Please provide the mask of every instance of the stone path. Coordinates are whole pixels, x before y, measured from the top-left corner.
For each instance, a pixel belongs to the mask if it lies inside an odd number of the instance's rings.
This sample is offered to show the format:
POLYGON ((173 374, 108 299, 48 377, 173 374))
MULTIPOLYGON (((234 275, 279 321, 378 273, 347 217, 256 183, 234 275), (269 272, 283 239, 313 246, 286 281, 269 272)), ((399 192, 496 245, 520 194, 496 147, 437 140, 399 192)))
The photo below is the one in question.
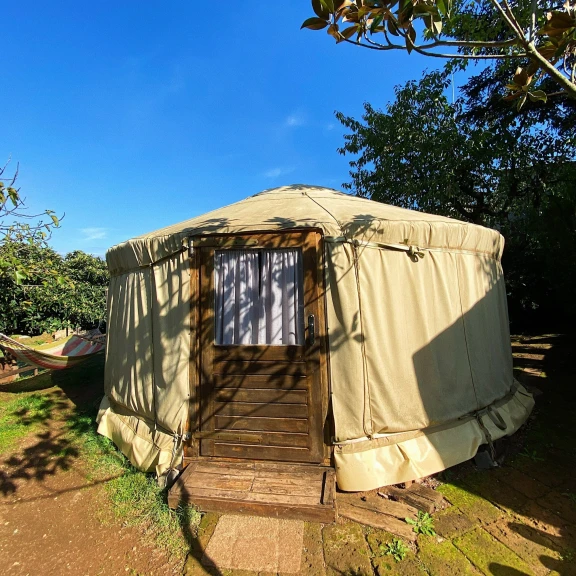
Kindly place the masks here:
MULTIPOLYGON (((457 575, 515 576, 576 575, 576 399, 575 374, 570 361, 575 342, 566 338, 544 336, 535 338, 513 339, 513 345, 517 378, 540 391, 535 412, 523 432, 513 437, 510 457, 502 468, 478 472, 470 462, 451 469, 439 476, 444 483, 438 488, 452 506, 434 515, 435 536, 419 535, 415 544, 405 543, 408 549, 404 559, 399 562, 385 552, 395 536, 342 519, 332 525, 304 524, 301 556, 297 553, 301 575, 335 576, 386 575, 428 576, 457 575)), ((208 513, 203 519, 198 537, 194 542, 184 571, 187 575, 219 574, 227 576, 247 576, 270 573, 271 564, 263 562, 251 571, 234 569, 230 560, 227 565, 204 566, 201 561, 220 522, 226 526, 230 521, 208 513)))

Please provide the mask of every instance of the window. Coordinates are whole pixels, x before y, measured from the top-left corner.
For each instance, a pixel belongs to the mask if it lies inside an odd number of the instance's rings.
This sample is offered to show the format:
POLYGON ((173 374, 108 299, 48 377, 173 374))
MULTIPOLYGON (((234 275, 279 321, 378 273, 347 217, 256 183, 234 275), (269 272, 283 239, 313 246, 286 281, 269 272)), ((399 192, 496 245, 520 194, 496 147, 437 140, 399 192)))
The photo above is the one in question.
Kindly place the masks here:
POLYGON ((303 278, 302 254, 300 249, 266 249, 264 250, 216 250, 215 255, 215 335, 216 345, 302 345, 304 341, 303 278))

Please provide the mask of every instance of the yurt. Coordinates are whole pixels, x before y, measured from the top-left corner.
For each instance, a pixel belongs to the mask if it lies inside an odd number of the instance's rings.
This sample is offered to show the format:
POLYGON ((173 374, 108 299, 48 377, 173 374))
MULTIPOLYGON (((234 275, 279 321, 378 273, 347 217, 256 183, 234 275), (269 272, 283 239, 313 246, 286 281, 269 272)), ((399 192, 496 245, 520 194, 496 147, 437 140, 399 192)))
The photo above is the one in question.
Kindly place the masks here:
POLYGON ((447 218, 394 207, 317 186, 291 185, 265 191, 209 213, 111 247, 106 256, 111 278, 108 294, 108 331, 104 397, 99 414, 99 432, 112 440, 137 468, 163 475, 174 469, 232 473, 230 468, 280 470, 292 466, 301 471, 335 471, 337 485, 343 491, 362 491, 423 477, 474 457, 479 447, 516 431, 531 413, 533 398, 513 377, 504 279, 500 261, 505 241, 497 231, 447 218))

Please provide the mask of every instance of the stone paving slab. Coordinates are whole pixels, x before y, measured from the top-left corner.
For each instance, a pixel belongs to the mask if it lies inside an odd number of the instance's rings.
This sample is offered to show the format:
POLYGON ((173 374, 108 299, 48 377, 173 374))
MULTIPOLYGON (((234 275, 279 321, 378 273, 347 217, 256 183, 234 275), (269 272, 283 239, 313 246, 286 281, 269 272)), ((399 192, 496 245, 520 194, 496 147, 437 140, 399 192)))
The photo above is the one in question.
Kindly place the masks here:
POLYGON ((482 528, 478 527, 473 530, 468 532, 461 537, 454 540, 454 544, 481 572, 487 576, 502 575, 537 576, 531 567, 507 547, 492 536, 482 528))
POLYGON ((489 524, 503 517, 503 512, 496 507, 490 502, 474 493, 471 489, 453 484, 446 484, 438 488, 449 502, 458 508, 469 518, 473 524, 479 521, 483 524, 489 524))
POLYGON ((371 555, 361 525, 351 522, 339 522, 339 523, 325 526, 323 530, 324 556, 328 574, 334 576, 344 574, 353 574, 357 576, 373 575, 370 557, 371 555))
POLYGON ((220 517, 213 534, 206 548, 201 561, 204 566, 214 566, 221 570, 226 569, 293 574, 300 571, 302 555, 304 526, 302 521, 244 516, 225 515, 220 517))
POLYGON ((463 534, 474 527, 475 525, 469 517, 465 514, 456 506, 452 506, 444 511, 435 515, 434 518, 434 524, 435 530, 441 537, 450 539, 463 534))
POLYGON ((552 549, 554 546, 551 541, 544 536, 541 532, 521 523, 510 521, 501 521, 484 528, 494 537, 509 548, 530 565, 534 572, 538 576, 545 576, 549 571, 551 565, 558 565, 561 560, 561 555, 556 551, 552 549))
POLYGON ((550 488, 544 484, 534 479, 518 470, 509 467, 501 468, 502 471, 500 475, 501 480, 514 488, 525 496, 530 499, 540 498, 549 492, 550 488))
POLYGON ((326 572, 324 561, 324 557, 322 535, 322 526, 317 523, 312 523, 306 522, 304 526, 303 551, 301 572, 307 576, 325 576, 326 572))
POLYGON ((444 539, 440 537, 419 536, 418 541, 419 552, 418 556, 425 567, 430 576, 478 576, 480 573, 471 563, 462 552, 455 547, 450 540, 444 539))

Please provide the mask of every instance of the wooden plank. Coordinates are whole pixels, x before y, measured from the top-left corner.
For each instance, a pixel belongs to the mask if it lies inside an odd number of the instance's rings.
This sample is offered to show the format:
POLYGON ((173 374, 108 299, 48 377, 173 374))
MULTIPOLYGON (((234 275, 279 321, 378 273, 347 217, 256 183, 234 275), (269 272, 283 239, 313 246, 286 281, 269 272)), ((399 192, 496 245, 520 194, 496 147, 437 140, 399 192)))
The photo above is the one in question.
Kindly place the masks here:
POLYGON ((236 476, 241 476, 248 477, 252 479, 254 478, 256 473, 253 467, 249 468, 242 468, 235 465, 221 465, 215 466, 214 463, 197 461, 190 464, 194 473, 212 474, 217 475, 228 474, 236 476))
POLYGON ((351 493, 338 493, 336 498, 339 504, 344 503, 394 517, 403 520, 407 517, 416 518, 418 510, 411 506, 401 502, 398 502, 383 498, 373 494, 351 493))
POLYGON ((195 502, 196 498, 213 499, 245 500, 249 492, 247 491, 242 491, 228 490, 213 488, 206 488, 191 486, 188 483, 184 486, 179 488, 179 490, 171 490, 170 495, 174 496, 179 495, 181 499, 188 499, 188 501, 195 502))
POLYGON ((208 490, 215 489, 229 491, 240 491, 245 492, 249 491, 252 485, 253 478, 248 476, 239 476, 228 474, 210 474, 197 472, 187 477, 185 485, 186 489, 197 488, 202 488, 208 490))
POLYGON ((309 444, 309 438, 307 434, 294 434, 282 432, 278 432, 226 431, 217 430, 213 431, 200 433, 201 437, 214 440, 220 442, 226 442, 256 444, 264 446, 282 446, 306 448, 309 444))
POLYGON ((292 505, 277 503, 270 503, 227 499, 207 498, 196 496, 192 499, 188 496, 169 495, 168 503, 171 508, 176 508, 181 501, 195 504, 201 511, 237 514, 245 514, 259 516, 298 520, 328 524, 334 522, 336 518, 336 510, 332 507, 319 505, 315 506, 292 505))
POLYGON ((430 513, 434 511, 435 507, 434 503, 426 498, 424 498, 413 492, 407 489, 401 489, 394 486, 387 486, 379 489, 379 492, 389 495, 394 499, 414 507, 419 510, 430 513))
POLYGON ((338 503, 338 514, 342 516, 365 525, 384 530, 402 538, 413 542, 416 541, 417 534, 413 530, 411 526, 404 522, 394 517, 351 505, 346 503, 338 503))
POLYGON ((246 361, 235 360, 231 361, 222 361, 214 362, 214 374, 233 375, 253 375, 257 374, 274 375, 306 376, 306 364, 301 362, 293 362, 289 360, 284 362, 276 361, 246 361))
POLYGON ((250 389, 239 389, 221 388, 216 391, 215 396, 215 400, 219 402, 234 402, 257 403, 277 403, 300 404, 307 404, 307 390, 278 390, 260 389, 256 390, 250 389))
POLYGON ((244 361, 288 361, 303 362, 305 359, 305 351, 304 346, 289 345, 285 346, 236 345, 216 345, 214 351, 214 358, 216 362, 237 360, 244 361))
POLYGON ((335 470, 327 470, 324 474, 323 481, 322 494, 321 501, 323 505, 333 506, 334 504, 336 493, 336 487, 335 470))
POLYGON ((311 475, 316 476, 319 478, 323 477, 323 474, 327 469, 332 470, 334 469, 312 464, 303 464, 283 462, 272 463, 268 462, 256 462, 254 464, 258 474, 265 474, 269 473, 273 474, 296 475, 311 475))
POLYGON ((255 478, 252 487, 251 492, 266 495, 276 494, 277 495, 287 495, 306 496, 315 498, 315 503, 320 503, 321 483, 315 484, 271 481, 270 479, 259 478, 255 478))
POLYGON ((271 375, 254 375, 250 374, 240 375, 222 375, 218 374, 214 376, 214 384, 215 388, 244 388, 257 389, 261 388, 279 390, 307 390, 306 378, 301 376, 271 375))
POLYGON ((276 446, 269 446, 242 444, 222 443, 215 442, 214 449, 214 454, 219 457, 236 458, 246 458, 263 460, 282 461, 306 461, 308 458, 309 450, 305 448, 276 446))
POLYGON ((306 419, 272 418, 242 417, 236 416, 221 416, 219 415, 215 417, 215 429, 240 430, 265 431, 274 432, 283 432, 304 433, 308 432, 308 422, 306 419))
POLYGON ((215 415, 232 416, 246 416, 272 418, 276 417, 293 418, 306 418, 308 414, 308 409, 306 405, 292 404, 268 404, 246 403, 223 403, 215 402, 214 411, 215 415))
POLYGON ((320 493, 318 492, 313 496, 290 493, 283 494, 248 492, 244 501, 286 504, 293 506, 309 506, 320 505, 320 493))
MULTIPOLYGON (((0 381, 8 378, 13 376, 28 372, 33 372, 34 376, 38 375, 39 368, 31 365, 27 366, 21 368, 12 370, 4 373, 0 376, 0 381)), ((50 370, 44 370, 47 372, 50 370)))
POLYGON ((443 501, 444 503, 444 498, 442 494, 428 487, 418 483, 413 483, 408 489, 416 494, 433 502, 437 508, 442 507, 443 501))

